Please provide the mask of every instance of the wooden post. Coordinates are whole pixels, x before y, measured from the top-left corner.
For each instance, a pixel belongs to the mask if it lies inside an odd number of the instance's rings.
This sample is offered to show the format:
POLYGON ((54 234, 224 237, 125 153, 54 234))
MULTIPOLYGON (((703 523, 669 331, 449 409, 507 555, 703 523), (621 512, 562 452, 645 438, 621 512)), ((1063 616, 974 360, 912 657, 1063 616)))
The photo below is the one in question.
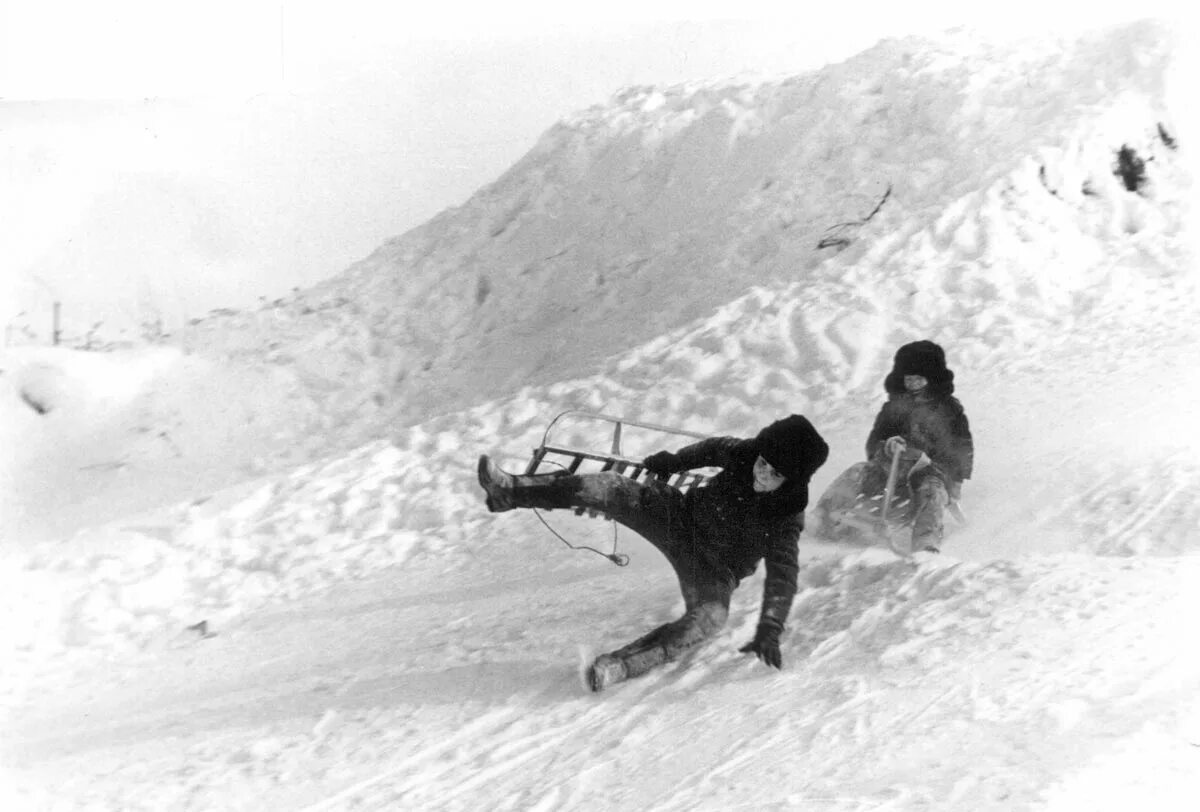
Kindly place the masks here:
POLYGON ((60 342, 61 332, 61 303, 56 300, 53 304, 53 319, 52 334, 53 345, 57 346, 60 342))

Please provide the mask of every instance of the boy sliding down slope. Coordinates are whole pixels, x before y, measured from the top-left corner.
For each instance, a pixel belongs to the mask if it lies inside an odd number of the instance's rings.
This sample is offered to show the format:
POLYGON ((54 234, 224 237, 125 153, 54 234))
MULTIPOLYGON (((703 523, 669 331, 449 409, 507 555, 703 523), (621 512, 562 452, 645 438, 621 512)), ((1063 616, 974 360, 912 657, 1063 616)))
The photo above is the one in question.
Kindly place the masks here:
POLYGON ((752 575, 759 561, 766 560, 766 577, 756 636, 739 651, 753 654, 773 668, 783 666, 779 643, 797 589, 798 539, 803 527, 810 477, 827 459, 828 446, 806 417, 793 414, 764 428, 752 440, 718 436, 689 445, 674 453, 662 451, 645 458, 643 466, 659 476, 710 466, 724 469, 703 486, 684 493, 662 480, 639 482, 615 472, 575 475, 564 471, 532 475, 512 475, 501 470, 485 455, 479 459, 478 477, 492 513, 520 507, 557 508, 579 507, 602 512, 643 536, 666 556, 677 576, 686 607, 683 616, 594 661, 587 670, 588 685, 594 692, 670 661, 720 631, 727 618, 732 594, 742 578, 752 575))
POLYGON ((973 465, 973 441, 964 408, 954 395, 954 373, 947 367, 944 350, 935 342, 924 340, 903 345, 895 353, 892 370, 885 378, 884 387, 889 396, 877 416, 866 443, 866 454, 870 463, 862 480, 862 492, 869 496, 884 492, 890 462, 893 456, 906 450, 923 452, 924 458, 909 470, 904 483, 913 501, 912 550, 939 551, 944 533, 944 511, 951 498, 958 499, 963 481, 971 477, 973 465))

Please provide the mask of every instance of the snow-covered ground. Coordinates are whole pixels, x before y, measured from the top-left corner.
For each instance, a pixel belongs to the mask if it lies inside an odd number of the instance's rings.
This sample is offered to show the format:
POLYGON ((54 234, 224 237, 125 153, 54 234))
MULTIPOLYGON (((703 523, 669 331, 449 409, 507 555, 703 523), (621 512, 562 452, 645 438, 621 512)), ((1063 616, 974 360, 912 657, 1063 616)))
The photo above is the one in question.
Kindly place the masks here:
MULTIPOLYGON (((1139 24, 1068 44, 985 47, 968 37, 886 43, 851 61, 781 85, 633 90, 555 130, 503 180, 336 279, 283 305, 198 325, 177 344, 105 353, 14 347, 0 355, 0 657, 0 786, 5 809, 484 809, 1191 810, 1200 794, 1200 654, 1187 623, 1200 612, 1199 304, 1192 246, 1194 125, 1186 117, 1195 82, 1167 27, 1139 24), (747 434, 788 411, 809 414, 834 449, 814 492, 860 456, 893 349, 918 336, 944 343, 977 440, 977 475, 963 490, 969 523, 955 527, 942 556, 917 562, 807 538, 781 673, 736 652, 756 621, 761 572, 739 588, 726 630, 683 661, 594 697, 579 687, 580 650, 605 651, 678 614, 681 605, 668 565, 637 536, 595 519, 550 513, 545 519, 570 542, 631 555, 628 568, 562 546, 530 512, 488 515, 473 477, 482 451, 519 466, 556 413, 576 407, 707 433, 747 434), (560 312, 537 261, 559 217, 584 230, 615 263, 632 230, 644 234, 625 272, 581 281, 582 248, 557 271, 575 280, 582 317, 560 312), (815 243, 848 213, 819 218, 838 187, 862 193, 865 217, 885 190, 870 167, 886 165, 893 192, 869 222, 835 231, 848 244, 819 250, 815 243), (462 276, 451 259, 482 255, 505 232, 512 276, 462 276), (1112 170, 1122 145, 1146 161, 1146 181, 1134 192, 1112 170), (674 221, 657 207, 701 195, 737 208, 695 207, 698 223, 674 221), (803 178, 776 174, 794 164, 798 122, 808 122, 803 178), (491 339, 488 373, 452 364, 491 339), (589 185, 600 198, 626 193, 626 209, 584 204, 589 185), (451 382, 395 406, 440 369, 451 382), (412 291, 396 283, 397 257, 409 257, 412 291), (420 368, 443 319, 435 372, 420 368), (863 99, 852 120, 833 120, 849 99, 863 99)), ((630 456, 678 443, 654 432, 627 433, 630 456)), ((564 421, 558 440, 595 446, 604 441, 583 423, 564 421)))

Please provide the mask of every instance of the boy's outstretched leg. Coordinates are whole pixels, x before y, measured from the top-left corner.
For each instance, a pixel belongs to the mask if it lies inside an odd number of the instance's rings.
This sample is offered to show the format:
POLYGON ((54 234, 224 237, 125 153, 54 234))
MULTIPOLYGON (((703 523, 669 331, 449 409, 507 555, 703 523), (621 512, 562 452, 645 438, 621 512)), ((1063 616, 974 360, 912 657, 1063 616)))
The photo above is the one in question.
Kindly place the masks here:
POLYGON ((484 454, 478 462, 478 479, 487 496, 487 506, 491 512, 501 512, 521 507, 551 509, 572 507, 597 511, 633 530, 664 551, 670 544, 669 539, 672 529, 681 528, 680 518, 683 510, 683 496, 679 490, 661 481, 638 482, 621 474, 610 471, 580 475, 562 471, 538 474, 511 474, 503 471, 484 454))
POLYGON ((549 509, 570 506, 574 489, 565 481, 571 477, 566 471, 556 471, 544 474, 524 475, 509 474, 501 469, 486 455, 481 455, 478 462, 477 473, 479 483, 486 493, 486 504, 490 512, 503 512, 519 507, 539 507, 549 509))
POLYGON ((678 656, 685 650, 712 636, 725 622, 735 580, 728 572, 711 570, 711 565, 696 558, 684 514, 685 503, 682 492, 667 483, 656 480, 641 482, 612 471, 579 475, 564 471, 525 475, 505 473, 485 455, 479 458, 477 473, 480 486, 485 490, 489 511, 502 512, 521 507, 550 509, 573 507, 597 511, 638 533, 666 556, 679 577, 687 610, 682 618, 657 629, 622 648, 596 658, 584 671, 588 687, 595 691, 637 675, 678 656))

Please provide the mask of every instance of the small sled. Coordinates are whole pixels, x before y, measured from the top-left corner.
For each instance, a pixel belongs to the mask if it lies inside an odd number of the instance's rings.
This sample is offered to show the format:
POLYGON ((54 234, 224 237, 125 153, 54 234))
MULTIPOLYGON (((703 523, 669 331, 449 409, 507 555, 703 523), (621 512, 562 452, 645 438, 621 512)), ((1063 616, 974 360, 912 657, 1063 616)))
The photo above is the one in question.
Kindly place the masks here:
MULTIPOLYGON (((572 473, 595 473, 612 471, 638 481, 645 481, 655 475, 645 469, 641 463, 644 456, 668 447, 677 447, 687 443, 664 443, 666 438, 654 436, 663 434, 692 441, 705 439, 706 435, 688 431, 604 414, 575 410, 567 410, 557 415, 549 424, 538 447, 534 448, 524 474, 544 473, 550 470, 565 470, 572 473), (568 441, 551 443, 551 435, 556 431, 569 434, 568 441), (626 454, 624 446, 629 440, 637 449, 637 457, 626 454), (559 422, 577 421, 573 431, 565 432, 559 422)), ((696 469, 658 478, 685 492, 704 483, 715 474, 715 469, 696 469)), ((577 508, 575 514, 597 516, 595 512, 577 508)))
MULTIPOLYGON (((899 485, 910 473, 930 463, 928 457, 918 451, 904 451, 893 456, 884 492, 870 497, 861 491, 862 481, 871 463, 865 462, 856 463, 842 473, 826 488, 813 511, 813 535, 827 540, 868 546, 885 545, 901 556, 911 556, 909 533, 913 520, 911 499, 906 489, 899 485)), ((965 523, 965 517, 957 501, 952 499, 946 510, 961 524, 965 523)))

